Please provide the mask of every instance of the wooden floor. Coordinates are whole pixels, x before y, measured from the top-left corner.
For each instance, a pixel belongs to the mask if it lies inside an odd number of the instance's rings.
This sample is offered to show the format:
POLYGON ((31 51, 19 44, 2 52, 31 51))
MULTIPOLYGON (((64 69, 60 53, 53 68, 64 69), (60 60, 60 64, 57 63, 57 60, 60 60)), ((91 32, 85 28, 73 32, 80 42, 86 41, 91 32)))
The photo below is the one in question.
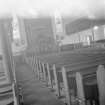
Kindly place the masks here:
POLYGON ((18 63, 16 65, 16 73, 18 84, 21 84, 22 85, 22 89, 25 103, 25 105, 65 105, 59 100, 58 100, 54 94, 54 93, 51 92, 49 88, 47 88, 45 84, 42 82, 36 79, 35 74, 29 65, 24 62, 23 62, 20 60, 18 60, 18 63))

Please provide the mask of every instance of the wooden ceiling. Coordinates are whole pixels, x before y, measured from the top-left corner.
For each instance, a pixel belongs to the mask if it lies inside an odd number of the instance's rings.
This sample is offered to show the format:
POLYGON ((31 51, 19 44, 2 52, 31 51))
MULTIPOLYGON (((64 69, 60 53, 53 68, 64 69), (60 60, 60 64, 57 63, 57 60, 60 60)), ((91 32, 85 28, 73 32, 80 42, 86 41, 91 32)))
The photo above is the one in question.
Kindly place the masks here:
POLYGON ((65 25, 65 30, 67 35, 71 35, 71 34, 79 32, 93 27, 96 26, 104 25, 105 23, 105 19, 94 19, 84 18, 80 18, 75 20, 71 22, 70 22, 65 25))

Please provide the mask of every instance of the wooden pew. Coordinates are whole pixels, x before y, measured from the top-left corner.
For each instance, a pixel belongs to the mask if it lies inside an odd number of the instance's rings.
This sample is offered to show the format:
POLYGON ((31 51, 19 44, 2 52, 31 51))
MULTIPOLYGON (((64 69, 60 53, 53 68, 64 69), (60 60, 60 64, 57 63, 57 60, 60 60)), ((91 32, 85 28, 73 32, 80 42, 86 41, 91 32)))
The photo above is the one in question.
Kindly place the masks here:
POLYGON ((61 72, 62 73, 64 88, 65 90, 66 102, 70 105, 70 100, 71 102, 70 97, 71 97, 69 93, 69 86, 67 86, 69 81, 69 76, 75 75, 74 76, 76 80, 77 88, 77 94, 78 98, 77 99, 80 103, 81 105, 85 105, 84 93, 83 88, 83 80, 82 82, 83 75, 94 72, 96 72, 96 67, 101 64, 105 64, 105 60, 104 55, 105 57, 104 49, 100 49, 100 48, 98 49, 90 49, 88 52, 88 49, 80 51, 72 52, 65 53, 52 55, 48 56, 40 57, 40 60, 44 62, 44 63, 48 63, 53 66, 54 75, 56 86, 56 91, 58 92, 58 96, 60 95, 59 90, 60 92, 59 81, 57 79, 57 72, 61 72), (59 67, 61 67, 61 70, 58 71, 55 69, 59 67), (92 71, 87 72, 90 68, 91 70, 92 71), (70 73, 71 73, 71 75, 66 75, 70 73))

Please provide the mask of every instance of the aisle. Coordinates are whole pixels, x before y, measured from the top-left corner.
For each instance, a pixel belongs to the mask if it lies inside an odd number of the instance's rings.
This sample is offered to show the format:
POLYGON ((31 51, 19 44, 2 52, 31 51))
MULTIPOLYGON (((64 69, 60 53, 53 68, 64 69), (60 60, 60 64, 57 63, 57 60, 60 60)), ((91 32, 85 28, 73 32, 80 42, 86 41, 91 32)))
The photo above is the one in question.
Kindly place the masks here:
POLYGON ((16 66, 16 74, 18 83, 22 85, 23 89, 21 90, 23 90, 23 94, 25 103, 25 105, 65 105, 57 99, 56 98, 54 94, 44 85, 46 84, 44 84, 35 78, 34 74, 30 66, 24 62, 21 61, 23 60, 19 60, 16 66))

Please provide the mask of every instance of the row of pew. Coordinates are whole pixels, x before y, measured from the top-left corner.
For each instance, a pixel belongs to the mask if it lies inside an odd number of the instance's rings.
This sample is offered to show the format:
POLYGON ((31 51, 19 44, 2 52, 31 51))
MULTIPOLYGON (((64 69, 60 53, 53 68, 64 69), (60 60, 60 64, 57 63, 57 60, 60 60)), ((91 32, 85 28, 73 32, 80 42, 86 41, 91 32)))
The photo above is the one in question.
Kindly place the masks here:
POLYGON ((105 82, 104 84, 105 78, 105 48, 79 48, 81 49, 76 49, 71 51, 61 52, 52 54, 42 55, 38 55, 36 56, 34 52, 27 56, 27 54, 25 54, 26 61, 32 66, 34 72, 38 79, 46 83, 46 86, 50 88, 54 92, 58 99, 59 99, 68 105, 104 105, 105 103, 105 91, 104 93, 105 86, 105 82))

